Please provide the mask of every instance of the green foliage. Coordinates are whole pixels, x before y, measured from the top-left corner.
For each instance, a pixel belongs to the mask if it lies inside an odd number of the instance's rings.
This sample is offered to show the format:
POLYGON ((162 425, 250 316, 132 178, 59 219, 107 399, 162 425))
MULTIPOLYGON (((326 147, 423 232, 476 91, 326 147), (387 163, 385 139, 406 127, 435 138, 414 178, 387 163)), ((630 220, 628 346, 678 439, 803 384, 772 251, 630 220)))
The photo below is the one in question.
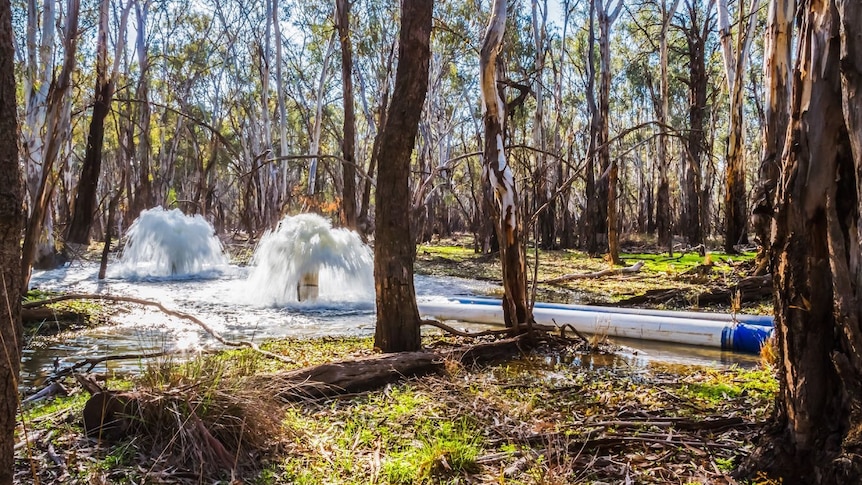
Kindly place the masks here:
POLYGON ((645 262, 645 269, 656 272, 668 274, 681 273, 700 265, 711 264, 715 266, 716 271, 729 272, 733 269, 727 263, 734 263, 754 261, 756 252, 747 252, 731 255, 719 252, 709 253, 704 257, 695 252, 688 252, 671 257, 666 254, 634 253, 627 253, 621 254, 621 258, 628 263, 633 263, 641 260, 645 262))
POLYGON ((758 367, 753 369, 746 369, 738 367, 733 367, 725 371, 709 370, 703 372, 703 378, 697 382, 684 384, 681 388, 682 392, 688 396, 712 406, 721 406, 726 400, 743 398, 758 400, 773 400, 778 391, 778 384, 772 369, 758 367))
POLYGON ((467 424, 465 417, 453 422, 431 423, 424 426, 422 435, 413 446, 392 453, 383 465, 383 475, 389 483, 398 484, 425 483, 434 483, 436 477, 475 471, 478 452, 476 430, 467 424))

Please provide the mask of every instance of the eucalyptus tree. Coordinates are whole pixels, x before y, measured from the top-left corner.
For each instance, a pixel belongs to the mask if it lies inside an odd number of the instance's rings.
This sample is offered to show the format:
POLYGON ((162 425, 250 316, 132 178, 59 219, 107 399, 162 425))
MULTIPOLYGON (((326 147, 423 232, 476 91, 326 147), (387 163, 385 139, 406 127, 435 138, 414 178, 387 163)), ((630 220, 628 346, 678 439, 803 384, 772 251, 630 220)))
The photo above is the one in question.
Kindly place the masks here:
POLYGON ((86 145, 86 151, 76 190, 72 216, 67 235, 67 242, 85 243, 89 241, 91 225, 97 209, 98 186, 102 169, 102 157, 104 142, 104 122, 110 111, 116 83, 119 74, 120 56, 124 49, 127 22, 133 0, 128 0, 121 10, 115 50, 111 68, 108 72, 109 13, 111 2, 107 1, 100 2, 95 65, 96 83, 94 92, 93 109, 86 145))
POLYGON ((680 0, 674 0, 670 3, 665 0, 661 0, 658 4, 661 26, 659 37, 660 67, 660 100, 656 107, 657 115, 657 120, 660 126, 660 132, 658 142, 659 179, 656 200, 656 223, 660 245, 671 253, 673 252, 673 225, 671 215, 670 190, 668 177, 669 161, 667 146, 669 142, 667 134, 669 127, 669 102, 668 49, 669 27, 680 0))
POLYGON ((706 132, 708 115, 708 92, 710 88, 709 71, 706 66, 709 55, 709 40, 715 25, 714 1, 709 0, 685 0, 684 7, 676 16, 676 28, 684 34, 686 42, 683 54, 687 58, 688 72, 687 84, 689 96, 688 121, 688 132, 685 142, 686 149, 683 160, 684 164, 681 191, 683 201, 682 222, 682 232, 691 246, 704 244, 708 229, 708 219, 709 195, 703 183, 703 171, 704 157, 709 155, 706 151, 706 132))
POLYGON ((309 153, 311 157, 309 165, 308 174, 307 195, 312 198, 315 194, 317 177, 318 157, 320 154, 321 132, 323 126, 324 106, 326 102, 326 95, 327 85, 331 76, 329 67, 334 51, 336 40, 335 31, 326 43, 327 47, 322 59, 322 64, 315 92, 316 97, 314 121, 311 136, 311 144, 309 153))
POLYGON ((480 82, 483 106, 484 129, 484 170, 493 190, 496 203, 497 231, 500 247, 504 293, 503 306, 506 327, 513 327, 532 321, 531 310, 527 303, 525 255, 521 239, 521 220, 517 190, 513 171, 506 154, 503 124, 505 119, 505 104, 497 87, 498 55, 503 42, 507 15, 507 0, 494 0, 480 53, 480 82))
MULTIPOLYGON (((599 219, 604 219, 609 256, 611 264, 620 264, 619 251, 619 238, 617 230, 617 197, 618 163, 610 160, 610 139, 609 132, 611 65, 610 53, 611 27, 618 17, 624 5, 624 0, 619 0, 614 4, 613 0, 609 0, 606 5, 603 0, 593 0, 597 3, 596 8, 598 16, 599 31, 600 72, 599 95, 599 105, 596 114, 596 146, 599 169, 606 180, 605 184, 600 182, 597 192, 599 200, 599 219)), ((601 228, 602 224, 597 224, 596 228, 601 228)))
POLYGON ((746 9, 742 0, 739 3, 735 46, 727 0, 718 0, 718 21, 719 35, 727 85, 730 98, 730 113, 725 164, 725 223, 724 246, 725 251, 731 253, 736 251, 735 245, 747 240, 747 194, 745 184, 745 154, 743 133, 744 93, 746 70, 760 0, 752 0, 746 9))
POLYGON ((130 215, 133 219, 143 210, 153 206, 152 182, 152 175, 150 165, 150 158, 152 150, 151 141, 151 121, 152 117, 150 99, 150 46, 148 37, 151 0, 135 0, 136 37, 135 42, 135 51, 137 58, 138 79, 135 89, 135 100, 133 112, 137 114, 132 130, 127 141, 130 145, 129 150, 132 156, 129 161, 134 175, 127 178, 134 188, 129 194, 131 201, 130 205, 132 209, 130 215), (133 138, 138 141, 135 145, 133 138), (134 137, 135 130, 138 136, 134 137))
POLYGON ((768 262, 769 240, 774 204, 775 191, 779 174, 781 152, 783 148, 789 120, 789 112, 791 81, 791 53, 793 25, 792 24, 796 9, 796 0, 774 0, 769 2, 769 8, 766 29, 766 43, 764 56, 765 100, 765 120, 762 145, 762 154, 758 174, 758 179, 752 194, 752 223, 756 238, 760 245, 758 256, 758 272, 766 271, 768 262))
POLYGON ((364 168, 365 176, 361 178, 358 188, 361 193, 357 221, 358 230, 366 236, 373 232, 372 192, 373 180, 377 165, 380 145, 394 79, 395 56, 397 52, 397 40, 398 8, 393 1, 368 0, 357 12, 362 12, 355 16, 356 24, 356 72, 358 87, 359 103, 363 115, 357 119, 357 132, 360 133, 357 146, 357 165, 364 168))
POLYGON ((0 299, 3 303, 3 309, 0 313, 0 401, 0 485, 12 485, 14 477, 14 448, 19 398, 18 389, 18 379, 22 355, 23 331, 20 318, 21 302, 21 251, 20 240, 24 219, 22 208, 24 187, 22 181, 19 160, 17 110, 11 3, 7 0, 1 0, 0 5, 0 265, 3 269, 0 279, 0 299))
POLYGON ((26 290, 29 284, 30 270, 38 252, 53 254, 53 226, 50 207, 56 183, 56 163, 71 134, 71 100, 72 75, 76 67, 78 34, 79 0, 68 0, 63 27, 63 46, 62 65, 59 72, 54 72, 54 29, 44 24, 55 22, 53 0, 48 0, 42 13, 43 28, 39 60, 35 56, 35 29, 37 12, 32 0, 28 12, 28 74, 25 78, 25 126, 22 130, 24 138, 24 161, 27 175, 28 201, 28 216, 25 229, 21 262, 22 290, 26 290), (37 79, 35 73, 41 60, 42 75, 37 79))
POLYGON ((478 41, 482 27, 478 20, 481 7, 477 3, 440 4, 435 12, 436 30, 432 42, 432 54, 429 72, 429 88, 420 125, 416 160, 414 171, 418 176, 412 185, 414 218, 417 241, 429 241, 435 233, 445 237, 455 228, 468 229, 476 235, 478 223, 477 215, 472 206, 473 189, 480 184, 478 157, 473 155, 480 146, 478 137, 481 131, 477 118, 478 105, 476 83, 478 41), (470 198, 458 193, 463 190, 470 191, 470 198))
POLYGON ((534 198, 536 207, 542 212, 537 217, 538 232, 541 241, 537 241, 543 248, 548 249, 556 247, 556 204, 552 196, 557 184, 556 173, 556 164, 552 163, 546 154, 545 111, 545 94, 546 86, 543 77, 545 71, 546 57, 549 53, 547 24, 548 10, 547 0, 543 0, 540 6, 539 0, 531 0, 531 25, 535 50, 533 92, 536 104, 533 120, 532 133, 533 154, 536 185, 534 198))
MULTIPOLYGON (((557 43, 559 47, 558 58, 551 56, 554 79, 553 88, 554 124, 552 131, 553 135, 553 150, 564 162, 556 163, 555 181, 559 184, 569 179, 572 169, 570 161, 571 157, 566 157, 565 153, 570 151, 564 144, 571 146, 568 134, 573 130, 569 127, 574 109, 567 112, 564 97, 564 84, 567 84, 567 67, 569 55, 568 43, 569 27, 573 6, 570 0, 562 0, 561 5, 563 13, 561 34, 557 43)), ((576 231, 573 213, 570 202, 571 184, 564 187, 556 187, 554 197, 556 202, 556 192, 559 191, 559 199, 556 206, 558 215, 557 219, 561 225, 556 232, 559 236, 559 248, 573 248, 576 231)))
POLYGON ((374 268, 377 316, 375 346, 386 352, 412 351, 421 349, 419 318, 413 282, 413 266, 415 250, 410 228, 409 212, 403 209, 409 205, 410 196, 408 184, 411 154, 414 149, 418 125, 427 90, 433 5, 433 0, 404 0, 402 4, 398 64, 392 101, 381 140, 377 188, 377 217, 374 248, 375 256, 374 268))
POLYGON ((344 226, 350 229, 356 229, 357 225, 356 174, 356 129, 353 82, 353 50, 350 33, 350 18, 351 0, 335 0, 335 22, 338 33, 341 50, 341 64, 343 108, 342 160, 342 168, 341 219, 344 226))
POLYGON ((585 201, 580 219, 580 247, 592 256, 600 253, 600 247, 598 235, 606 225, 606 219, 601 218, 601 201, 598 193, 595 175, 598 148, 599 144, 599 117, 596 99, 595 81, 596 73, 595 53, 596 35, 595 23, 597 8, 596 0, 589 0, 589 7, 586 50, 587 63, 586 68, 586 83, 585 90, 589 131, 586 154, 584 189, 584 195, 585 201))
POLYGON ((860 198, 862 182, 862 117, 858 109, 862 87, 862 6, 859 2, 835 0, 823 2, 806 1, 800 5, 800 29, 790 105, 789 139, 784 145, 772 243, 777 345, 779 356, 779 389, 771 432, 763 437, 759 453, 754 454, 748 463, 756 470, 764 468, 787 481, 797 483, 859 483, 862 478, 862 457, 859 453, 858 431, 862 422, 859 405, 862 400, 862 309, 859 305, 862 273, 859 257, 860 198))

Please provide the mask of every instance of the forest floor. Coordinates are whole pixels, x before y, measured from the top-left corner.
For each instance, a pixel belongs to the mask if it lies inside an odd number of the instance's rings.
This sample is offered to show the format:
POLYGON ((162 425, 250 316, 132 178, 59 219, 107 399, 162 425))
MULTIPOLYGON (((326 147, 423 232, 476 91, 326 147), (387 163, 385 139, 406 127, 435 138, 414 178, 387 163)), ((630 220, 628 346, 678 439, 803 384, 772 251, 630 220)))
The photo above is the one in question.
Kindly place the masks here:
MULTIPOLYGON (((770 415, 777 387, 774 371, 765 358, 758 366, 687 365, 627 360, 599 338, 588 341, 548 338, 524 351, 480 365, 448 359, 439 367, 374 388, 325 397, 300 394, 298 384, 282 379, 293 370, 337 361, 344 366, 378 357, 371 338, 328 338, 311 340, 288 339, 266 343, 261 348, 287 357, 289 364, 248 349, 227 351, 180 361, 168 356, 145 365, 140 376, 95 376, 99 387, 136 405, 125 410, 122 433, 99 440, 86 436, 82 416, 90 396, 71 376, 61 380, 68 395, 25 405, 16 445, 16 483, 63 483, 458 484, 678 483, 682 484, 773 483, 766 477, 737 482, 729 474, 752 449, 754 440, 770 415)), ((624 254, 627 263, 645 262, 638 272, 579 278, 537 286, 538 300, 618 305, 645 294, 670 295, 637 306, 734 310, 763 314, 770 310, 768 298, 747 300, 732 289, 751 275, 753 255, 658 254, 642 251, 624 254), (726 301, 702 305, 698 295, 728 293, 726 301)), ((416 272, 499 281, 498 259, 475 253, 458 239, 419 247, 416 272)), ((587 275, 608 269, 607 262, 572 251, 544 251, 539 254, 538 280, 545 281, 569 274, 587 275)), ((494 337, 467 338, 442 335, 435 331, 423 337, 426 350, 448 356, 475 345, 493 345, 494 337)))

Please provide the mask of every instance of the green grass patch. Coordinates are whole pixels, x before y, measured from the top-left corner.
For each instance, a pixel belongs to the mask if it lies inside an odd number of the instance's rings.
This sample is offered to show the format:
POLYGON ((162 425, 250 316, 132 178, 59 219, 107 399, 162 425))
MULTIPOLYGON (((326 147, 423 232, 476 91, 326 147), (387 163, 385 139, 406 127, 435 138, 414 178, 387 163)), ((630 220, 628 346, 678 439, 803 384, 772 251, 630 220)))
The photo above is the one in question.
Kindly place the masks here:
POLYGON ((778 391, 778 383, 772 369, 763 368, 745 369, 737 367, 732 367, 726 370, 706 370, 698 377, 699 381, 684 384, 681 388, 682 392, 691 398, 713 406, 723 406, 727 400, 734 400, 743 398, 761 401, 770 401, 775 398, 778 391))
POLYGON ((627 253, 621 254, 621 259, 630 265, 638 261, 644 261, 644 270, 661 273, 668 273, 672 274, 685 272, 700 265, 712 264, 715 271, 726 272, 732 271, 732 267, 728 263, 736 263, 755 260, 756 252, 747 252, 731 255, 724 253, 708 253, 705 257, 696 252, 689 252, 671 257, 664 253, 660 254, 648 253, 627 253))

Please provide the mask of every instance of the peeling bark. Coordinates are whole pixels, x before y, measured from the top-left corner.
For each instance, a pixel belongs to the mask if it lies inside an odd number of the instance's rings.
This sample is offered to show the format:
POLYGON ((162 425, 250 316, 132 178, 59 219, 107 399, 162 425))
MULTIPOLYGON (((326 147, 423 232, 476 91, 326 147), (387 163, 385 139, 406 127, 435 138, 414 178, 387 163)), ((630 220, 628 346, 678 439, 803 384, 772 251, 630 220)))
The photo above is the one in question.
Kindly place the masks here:
POLYGON ((765 469, 794 483, 859 483, 862 478, 862 440, 858 431, 862 428, 862 311, 860 300, 860 186, 862 179, 862 126, 858 109, 862 67, 862 10, 857 2, 841 1, 807 1, 802 7, 801 26, 790 106, 790 125, 783 155, 772 244, 776 283, 775 288, 776 333, 780 363, 778 399, 772 434, 766 437, 748 466, 765 469))
POLYGON ((506 327, 513 327, 533 320, 527 302, 525 253, 521 241, 521 224, 518 197, 513 171, 506 157, 504 139, 505 104, 497 87, 497 59, 502 43, 507 14, 506 0, 494 0, 490 18, 480 53, 480 83, 483 103, 485 132, 484 171, 494 192, 496 215, 498 220, 497 231, 499 241, 504 291, 503 305, 506 327))

